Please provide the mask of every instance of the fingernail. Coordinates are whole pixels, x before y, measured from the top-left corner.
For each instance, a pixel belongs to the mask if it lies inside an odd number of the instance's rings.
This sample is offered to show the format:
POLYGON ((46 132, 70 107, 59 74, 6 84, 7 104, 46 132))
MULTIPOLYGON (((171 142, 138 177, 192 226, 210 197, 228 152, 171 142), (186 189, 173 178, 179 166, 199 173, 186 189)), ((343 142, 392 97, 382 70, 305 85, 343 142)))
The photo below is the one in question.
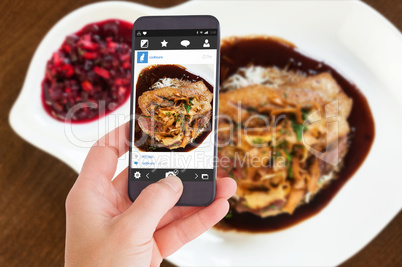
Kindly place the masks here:
POLYGON ((181 191, 182 187, 182 183, 181 179, 175 176, 168 176, 168 177, 161 180, 164 183, 171 187, 174 192, 178 192, 181 191))

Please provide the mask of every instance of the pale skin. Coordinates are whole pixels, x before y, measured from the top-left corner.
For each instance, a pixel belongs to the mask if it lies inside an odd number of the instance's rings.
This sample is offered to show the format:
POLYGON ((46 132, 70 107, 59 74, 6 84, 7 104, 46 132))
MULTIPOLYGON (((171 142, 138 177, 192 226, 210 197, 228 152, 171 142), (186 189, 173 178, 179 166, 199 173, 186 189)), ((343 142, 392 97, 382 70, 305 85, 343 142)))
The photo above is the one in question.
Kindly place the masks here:
POLYGON ((178 207, 174 206, 182 194, 183 186, 179 178, 171 176, 151 185, 144 189, 133 204, 128 197, 128 170, 126 169, 112 180, 115 172, 118 158, 128 151, 128 124, 124 124, 100 139, 90 150, 80 173, 66 200, 66 233, 65 266, 159 266, 162 260, 176 251, 185 244, 194 239, 214 225, 224 217, 228 211, 229 205, 227 199, 233 195, 236 189, 236 182, 230 178, 217 179, 216 198, 208 207, 178 207))

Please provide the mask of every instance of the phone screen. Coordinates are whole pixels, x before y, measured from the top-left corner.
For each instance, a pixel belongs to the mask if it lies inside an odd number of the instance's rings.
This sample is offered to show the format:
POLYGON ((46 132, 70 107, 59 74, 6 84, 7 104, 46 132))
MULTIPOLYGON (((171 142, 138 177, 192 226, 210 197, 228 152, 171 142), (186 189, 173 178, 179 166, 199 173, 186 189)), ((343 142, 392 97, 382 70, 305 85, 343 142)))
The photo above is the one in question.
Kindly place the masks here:
POLYGON ((215 179, 214 161, 216 154, 216 141, 217 89, 217 67, 219 43, 219 37, 218 29, 198 29, 151 30, 143 29, 135 29, 133 66, 134 64, 133 81, 132 113, 133 119, 131 132, 133 142, 131 146, 130 169, 130 181, 156 181, 171 175, 179 176, 182 180, 203 183, 215 179))

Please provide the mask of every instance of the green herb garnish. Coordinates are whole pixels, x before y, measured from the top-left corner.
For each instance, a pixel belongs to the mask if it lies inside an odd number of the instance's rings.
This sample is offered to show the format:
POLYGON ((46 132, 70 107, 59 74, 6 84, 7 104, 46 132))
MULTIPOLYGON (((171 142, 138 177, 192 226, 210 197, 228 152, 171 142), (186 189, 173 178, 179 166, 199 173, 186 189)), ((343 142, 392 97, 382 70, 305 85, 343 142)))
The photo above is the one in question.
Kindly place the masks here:
POLYGON ((232 212, 231 214, 230 212, 226 214, 225 219, 229 219, 232 218, 232 212))
POLYGON ((264 209, 264 211, 273 210, 277 209, 277 206, 275 205, 272 205, 268 206, 268 207, 264 209))
POLYGON ((234 179, 233 180, 237 181, 236 177, 235 179, 234 176, 233 171, 230 171, 228 174, 230 178, 234 179))
POLYGON ((308 114, 308 110, 306 109, 302 109, 302 117, 303 121, 307 119, 308 114))
POLYGON ((252 143, 257 144, 262 144, 263 142, 264 141, 260 138, 256 138, 252 140, 252 143))
POLYGON ((184 105, 187 113, 188 115, 191 108, 191 105, 187 105, 185 102, 184 105))
POLYGON ((283 150, 285 153, 288 161, 291 162, 292 160, 291 154, 284 148, 283 150))
POLYGON ((293 165, 289 164, 288 169, 288 177, 291 179, 293 179, 293 171, 292 166, 293 165))
MULTIPOLYGON (((285 154, 288 161, 291 162, 292 160, 292 158, 291 153, 293 152, 289 152, 286 148, 287 141, 281 143, 280 142, 279 147, 281 147, 285 154)), ((276 153, 280 154, 282 153, 278 152, 276 153)))
POLYGON ((293 130, 295 131, 297 137, 297 141, 301 141, 302 140, 303 126, 302 124, 299 124, 294 121, 292 121, 292 125, 291 125, 293 130))

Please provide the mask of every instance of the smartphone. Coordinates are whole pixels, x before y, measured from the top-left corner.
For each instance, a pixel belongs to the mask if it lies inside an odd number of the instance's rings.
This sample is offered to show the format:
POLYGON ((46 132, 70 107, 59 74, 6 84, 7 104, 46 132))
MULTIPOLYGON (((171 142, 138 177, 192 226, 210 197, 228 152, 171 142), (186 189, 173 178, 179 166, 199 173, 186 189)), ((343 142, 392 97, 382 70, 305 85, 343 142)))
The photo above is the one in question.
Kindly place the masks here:
POLYGON ((215 199, 216 182, 217 130, 219 66, 220 52, 220 29, 218 20, 211 15, 200 16, 147 16, 138 18, 133 25, 131 94, 129 168, 128 191, 130 199, 134 201, 146 186, 170 175, 175 175, 182 180, 184 187, 182 195, 176 205, 185 206, 207 206, 215 199))

